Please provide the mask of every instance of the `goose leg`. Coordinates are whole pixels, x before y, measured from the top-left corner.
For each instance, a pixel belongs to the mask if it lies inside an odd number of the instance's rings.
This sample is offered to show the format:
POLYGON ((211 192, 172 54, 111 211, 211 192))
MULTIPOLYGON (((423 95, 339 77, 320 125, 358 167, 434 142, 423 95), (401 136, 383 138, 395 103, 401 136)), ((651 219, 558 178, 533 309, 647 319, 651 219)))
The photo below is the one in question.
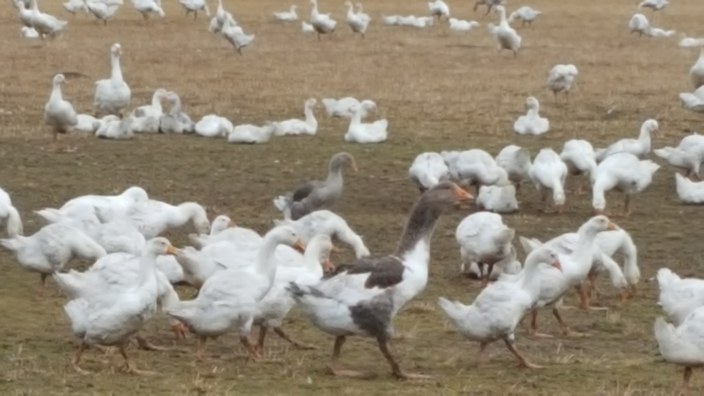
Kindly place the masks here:
POLYGON ((529 330, 529 334, 531 337, 538 338, 553 338, 553 336, 549 334, 545 333, 541 333, 537 331, 537 319, 538 311, 539 310, 535 309, 531 311, 531 322, 529 330))
POLYGON ((494 263, 490 263, 486 264, 487 268, 486 272, 482 274, 482 287, 486 287, 488 285, 491 273, 492 273, 494 265, 494 263))
POLYGON ((84 375, 89 374, 90 374, 90 372, 81 368, 79 365, 82 355, 87 348, 87 344, 83 342, 81 342, 77 351, 76 352, 72 361, 72 368, 77 372, 84 375))
POLYGON ((346 340, 346 336, 337 336, 335 339, 333 351, 328 367, 331 373, 335 376, 353 378, 361 378, 359 379, 369 378, 373 377, 373 374, 367 374, 357 371, 347 369, 343 368, 339 365, 339 359, 342 347, 346 340))
POLYGON ((140 370, 136 368, 134 364, 128 357, 125 350, 125 344, 119 346, 119 350, 125 362, 124 366, 125 372, 138 375, 151 375, 156 374, 153 372, 140 370))
POLYGON ((485 350, 488 345, 489 344, 485 342, 481 342, 479 348, 478 356, 477 358, 476 367, 479 367, 486 362, 485 351, 485 350))
POLYGON ((392 371, 394 376, 400 379, 428 379, 432 376, 414 373, 409 373, 401 369, 396 359, 390 351, 388 339, 385 337, 379 337, 377 340, 380 349, 382 353, 392 367, 392 371))
POLYGON ((562 333, 566 336, 579 337, 583 337, 587 335, 585 334, 571 330, 567 324, 566 324, 562 318, 560 313, 557 307, 553 307, 552 311, 555 318, 557 319, 560 326, 562 330, 562 333))
POLYGON ((543 368, 543 366, 537 365, 532 363, 526 359, 523 355, 519 353, 515 346, 514 340, 508 338, 504 338, 504 341, 507 347, 516 357, 524 368, 536 369, 543 368))
POLYGON ((308 350, 317 349, 317 347, 313 345, 308 345, 294 340, 286 333, 284 331, 281 327, 276 327, 275 326, 274 331, 277 335, 291 344, 297 348, 305 350, 308 350))
POLYGON ((262 325, 260 328, 257 345, 258 350, 263 350, 265 340, 268 328, 267 327, 262 325))
POLYGON ((685 396, 689 394, 689 382, 692 375, 693 371, 692 367, 686 367, 684 368, 683 377, 683 382, 681 392, 681 394, 685 396))
POLYGON ((204 360, 204 357, 206 350, 207 337, 203 336, 199 336, 198 339, 195 357, 197 361, 201 361, 204 360))
POLYGON ((161 347, 153 344, 143 337, 139 335, 136 335, 135 337, 137 341, 139 348, 144 350, 151 351, 169 351, 170 349, 165 347, 161 347))
POLYGON ((598 273, 597 271, 593 270, 589 272, 587 276, 589 284, 589 298, 591 299, 595 299, 599 296, 598 295, 596 284, 598 273))
POLYGON ((256 347, 256 346, 251 343, 248 336, 241 336, 240 341, 247 351, 250 359, 257 361, 261 359, 262 357, 261 353, 256 347))
POLYGON ((576 287, 580 300, 580 309, 585 310, 589 310, 590 305, 589 296, 587 292, 587 291, 582 283, 581 283, 576 287))
POLYGON ((624 216, 628 217, 631 213, 630 202, 630 196, 629 194, 625 194, 624 205, 624 216))

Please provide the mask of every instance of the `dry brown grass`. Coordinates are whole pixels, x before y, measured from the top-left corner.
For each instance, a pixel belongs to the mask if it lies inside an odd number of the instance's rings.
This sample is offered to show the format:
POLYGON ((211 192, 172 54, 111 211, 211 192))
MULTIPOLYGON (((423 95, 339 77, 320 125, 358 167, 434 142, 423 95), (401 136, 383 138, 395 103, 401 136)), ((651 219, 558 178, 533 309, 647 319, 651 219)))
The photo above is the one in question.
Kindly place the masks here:
MULTIPOLYGON (((268 0, 225 1, 242 24, 257 35, 255 44, 238 57, 225 41, 207 33, 205 20, 186 20, 176 1, 166 1, 167 19, 144 22, 128 2, 106 28, 86 16, 71 17, 68 31, 56 41, 41 44, 21 41, 15 12, 6 1, 0 12, 0 37, 4 38, 0 74, 0 125, 2 129, 0 184, 12 194, 31 233, 40 226, 31 210, 55 205, 83 193, 114 193, 131 184, 143 185, 154 197, 173 202, 196 199, 207 206, 210 214, 228 213, 239 223, 263 232, 277 216, 269 199, 304 178, 321 175, 330 153, 345 149, 355 154, 361 173, 349 176, 344 198, 335 209, 362 234, 373 252, 391 250, 417 192, 405 176, 409 163, 418 152, 435 149, 480 147, 493 152, 512 141, 536 151, 546 145, 558 149, 566 139, 580 135, 600 145, 619 137, 635 135, 642 120, 656 116, 662 126, 654 146, 676 143, 686 128, 698 129, 701 116, 680 109, 675 93, 691 88, 686 73, 696 57, 696 51, 678 48, 674 39, 640 39, 627 33, 626 24, 635 7, 631 1, 564 2, 536 0, 529 3, 545 12, 533 28, 521 30, 525 47, 515 60, 509 53, 497 54, 484 26, 465 36, 437 26, 425 31, 380 26, 381 14, 424 14, 425 2, 388 1, 364 4, 375 20, 365 41, 349 35, 342 20, 339 32, 318 42, 313 35, 302 35, 299 24, 284 26, 270 22, 269 13, 289 7, 287 2, 268 0), (245 147, 192 137, 153 136, 122 143, 73 138, 80 149, 76 154, 48 154, 38 149, 50 137, 40 122, 52 75, 61 71, 81 72, 91 77, 71 80, 63 92, 80 111, 91 112, 93 82, 108 75, 108 47, 117 40, 124 46, 123 71, 133 90, 133 105, 147 103, 155 87, 165 87, 180 93, 186 109, 194 118, 213 112, 242 123, 298 117, 306 97, 372 97, 390 123, 390 141, 379 146, 357 146, 343 143, 344 123, 322 117, 318 137, 277 139, 265 146, 245 147), (511 126, 527 95, 539 96, 553 129, 543 138, 514 137, 511 126), (550 66, 563 62, 575 63, 581 72, 569 105, 555 103, 543 84, 550 66)), ((84 378, 66 367, 75 346, 53 284, 47 297, 37 293, 38 278, 20 270, 7 253, 0 254, 4 282, 0 283, 0 394, 102 394, 395 394, 668 395, 678 384, 680 372, 660 361, 650 327, 658 311, 655 305, 656 285, 643 282, 640 295, 624 306, 615 306, 616 294, 602 281, 603 300, 612 307, 608 313, 567 310, 564 317, 578 330, 591 334, 585 339, 530 340, 520 331, 517 342, 526 354, 549 368, 533 372, 517 368, 512 357, 499 345, 491 347, 492 362, 478 369, 473 366, 477 346, 450 331, 435 303, 438 294, 470 301, 478 289, 474 283, 456 277, 458 253, 452 234, 458 221, 468 213, 458 211, 443 218, 434 239, 430 286, 397 320, 397 350, 405 367, 433 374, 436 380, 418 384, 394 381, 375 346, 367 340, 352 340, 343 354, 348 364, 379 370, 381 377, 372 381, 348 381, 330 377, 322 367, 333 341, 293 314, 286 327, 297 337, 320 346, 319 351, 296 351, 273 339, 269 342, 267 363, 249 364, 234 337, 226 336, 209 345, 210 361, 195 365, 191 353, 132 352, 139 365, 161 373, 153 378, 130 377, 113 370, 120 359, 90 351, 85 366, 99 373, 84 378)), ((631 232, 639 248, 644 280, 663 264, 692 274, 702 263, 697 207, 679 205, 673 190, 672 169, 663 167, 650 188, 635 200, 634 216, 616 221, 631 232)), ((538 200, 531 188, 521 190, 522 213, 504 219, 522 234, 544 238, 573 229, 590 215, 589 200, 569 195, 567 213, 557 217, 537 214, 538 200)), ((702 1, 679 0, 659 14, 646 13, 656 24, 701 36, 702 1)), ((194 348, 193 338, 180 345, 172 340, 163 320, 154 320, 144 333, 163 344, 194 348)), ((470 1, 451 1, 452 12, 460 18, 494 21, 495 17, 472 13, 470 1)), ((321 0, 321 10, 343 16, 342 2, 321 0)), ((540 315, 543 330, 557 332, 554 320, 547 313, 540 315)), ((43 2, 42 9, 65 16, 59 3, 43 2)), ((702 377, 697 373, 695 394, 704 390, 702 377)), ((183 242, 182 234, 172 234, 174 241, 183 242)), ((616 195, 608 203, 621 204, 616 195)))

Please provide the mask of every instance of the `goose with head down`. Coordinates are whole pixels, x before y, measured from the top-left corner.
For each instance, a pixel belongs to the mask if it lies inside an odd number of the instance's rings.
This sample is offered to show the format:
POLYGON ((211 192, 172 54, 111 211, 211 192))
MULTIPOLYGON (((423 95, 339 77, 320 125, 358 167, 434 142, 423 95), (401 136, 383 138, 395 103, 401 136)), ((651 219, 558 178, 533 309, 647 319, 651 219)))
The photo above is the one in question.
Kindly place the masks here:
POLYGON ((651 183, 655 172, 660 168, 660 165, 650 160, 641 160, 633 154, 625 152, 620 152, 609 156, 597 166, 596 170, 591 174, 592 188, 592 203, 594 210, 598 213, 604 213, 606 205, 605 192, 614 189, 616 189, 624 193, 625 198, 624 203, 624 215, 627 216, 631 214, 630 203, 631 196, 641 192, 647 188, 651 183))
POLYGON ((23 234, 23 224, 19 212, 13 204, 9 194, 0 187, 0 222, 4 221, 6 224, 7 233, 10 238, 23 234))
POLYGON ((363 373, 342 369, 338 362, 342 347, 348 336, 358 335, 375 338, 382 353, 392 368, 393 375, 399 378, 427 378, 421 375, 409 373, 402 369, 388 346, 393 332, 392 320, 403 306, 423 291, 428 281, 428 266, 430 258, 430 243, 436 223, 442 213, 460 201, 472 200, 472 196, 453 183, 443 182, 426 191, 417 201, 410 213, 406 226, 396 249, 392 254, 375 258, 365 258, 347 266, 339 266, 335 273, 315 285, 299 285, 293 282, 289 288, 297 302, 316 327, 335 337, 333 356, 329 367, 336 376, 367 377, 363 373))

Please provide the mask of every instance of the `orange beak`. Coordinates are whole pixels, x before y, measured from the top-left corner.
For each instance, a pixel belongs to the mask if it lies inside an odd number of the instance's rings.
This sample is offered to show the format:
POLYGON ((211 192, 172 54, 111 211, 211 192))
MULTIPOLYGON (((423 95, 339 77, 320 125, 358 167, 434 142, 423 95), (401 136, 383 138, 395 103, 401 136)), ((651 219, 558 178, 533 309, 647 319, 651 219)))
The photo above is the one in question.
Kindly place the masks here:
POLYGON ((551 265, 562 272, 562 267, 560 262, 558 258, 555 258, 555 259, 551 265))
POLYGON ((352 160, 351 166, 355 173, 358 172, 358 168, 355 160, 352 160))
POLYGON ((169 255, 175 255, 179 253, 179 249, 178 249, 171 245, 170 244, 167 248, 166 253, 169 255))
POLYGON ((234 221, 230 220, 228 223, 228 227, 230 228, 234 228, 237 227, 236 223, 234 221))
POLYGON ((460 202, 470 202, 472 201, 474 197, 468 192, 455 184, 453 188, 453 191, 455 199, 460 202))
POLYGON ((185 339, 186 337, 187 331, 188 331, 186 327, 183 323, 179 323, 172 326, 172 330, 175 335, 177 339, 185 339))
POLYGON ((298 240, 293 244, 293 248, 302 253, 306 252, 305 251, 306 246, 305 245, 302 241, 298 240))
POLYGON ((344 250, 334 245, 332 245, 331 252, 339 253, 343 251, 344 250))
POLYGON ((619 228, 616 224, 610 221, 607 227, 607 230, 618 230, 619 228))
POLYGON ((335 269, 335 267, 329 259, 327 259, 323 264, 323 269, 325 274, 330 273, 334 271, 335 269))

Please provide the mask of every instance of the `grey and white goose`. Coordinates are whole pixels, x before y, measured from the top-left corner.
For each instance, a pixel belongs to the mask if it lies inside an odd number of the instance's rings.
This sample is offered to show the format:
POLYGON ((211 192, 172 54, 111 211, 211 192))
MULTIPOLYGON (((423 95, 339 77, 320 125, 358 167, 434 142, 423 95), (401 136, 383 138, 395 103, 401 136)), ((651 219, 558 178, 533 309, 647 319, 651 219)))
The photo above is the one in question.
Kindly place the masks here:
POLYGON ((338 365, 340 350, 347 337, 356 335, 376 338, 380 350, 391 366, 394 377, 411 379, 427 377, 403 371, 388 345, 393 333, 392 320, 403 306, 423 291, 427 283, 431 238, 437 221, 442 213, 459 201, 470 201, 473 197, 454 183, 443 182, 426 191, 417 201, 412 210, 397 248, 392 254, 375 258, 363 258, 350 265, 337 267, 337 271, 314 286, 305 286, 292 282, 288 289, 316 327, 327 333, 335 336, 334 349, 329 368, 336 376, 365 377, 369 374, 342 369, 338 365))
POLYGON ((342 171, 345 165, 350 165, 355 172, 357 172, 357 168, 355 160, 353 156, 346 152, 341 152, 332 156, 329 162, 328 169, 328 176, 324 181, 320 180, 314 180, 306 182, 284 196, 280 196, 274 199, 274 203, 277 208, 283 212, 286 219, 297 220, 307 214, 319 209, 330 207, 342 195, 344 183, 343 178, 342 171))

